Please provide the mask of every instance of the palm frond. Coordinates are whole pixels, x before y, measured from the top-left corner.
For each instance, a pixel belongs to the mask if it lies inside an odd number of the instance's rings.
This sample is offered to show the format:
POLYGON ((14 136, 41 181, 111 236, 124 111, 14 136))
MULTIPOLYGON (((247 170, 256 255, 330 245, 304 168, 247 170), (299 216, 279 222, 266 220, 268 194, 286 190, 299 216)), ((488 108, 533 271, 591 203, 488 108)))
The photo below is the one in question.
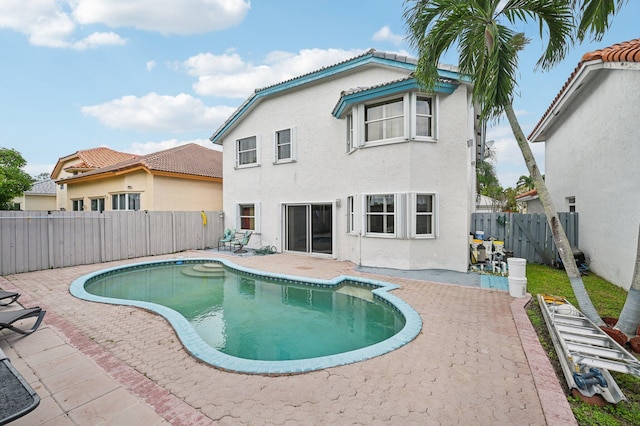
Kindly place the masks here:
POLYGON ((581 42, 588 36, 594 41, 600 41, 609 28, 610 22, 616 13, 617 13, 628 0, 585 0, 575 1, 571 1, 578 10, 581 16, 579 22, 577 32, 577 37, 581 42))

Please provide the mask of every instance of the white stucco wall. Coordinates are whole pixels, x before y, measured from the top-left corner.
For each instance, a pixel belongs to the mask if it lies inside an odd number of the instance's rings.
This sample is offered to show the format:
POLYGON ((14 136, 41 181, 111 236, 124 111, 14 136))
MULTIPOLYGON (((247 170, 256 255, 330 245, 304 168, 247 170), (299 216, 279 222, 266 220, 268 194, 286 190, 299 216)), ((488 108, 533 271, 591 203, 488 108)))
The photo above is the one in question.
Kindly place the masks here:
POLYGON ((575 196, 576 210, 579 214, 579 247, 591 260, 590 268, 600 276, 626 289, 630 287, 635 262, 640 216, 640 127, 637 122, 640 112, 640 70, 619 70, 598 70, 596 78, 580 89, 574 101, 547 134, 545 161, 546 181, 555 205, 558 211, 568 211, 567 198, 575 196))
POLYGON ((340 260, 348 260, 357 264, 405 269, 443 268, 463 271, 467 269, 468 253, 468 232, 474 183, 469 181, 472 156, 466 142, 473 134, 467 87, 461 86, 452 95, 441 95, 438 106, 439 141, 435 143, 413 141, 358 149, 350 154, 346 152, 346 120, 333 117, 331 113, 342 91, 358 87, 366 87, 406 77, 407 73, 392 69, 375 67, 353 74, 342 74, 330 81, 263 100, 223 139, 225 227, 237 227, 235 206, 244 203, 260 203, 260 232, 253 237, 249 246, 275 245, 279 250, 283 250, 282 205, 294 203, 332 203, 334 207, 334 233, 333 256, 340 260), (439 238, 417 240, 369 237, 347 234, 347 197, 360 194, 412 192, 437 193, 439 202, 439 238), (275 130, 296 128, 295 163, 273 164, 273 137, 275 130), (235 139, 258 135, 259 167, 235 169, 235 139))

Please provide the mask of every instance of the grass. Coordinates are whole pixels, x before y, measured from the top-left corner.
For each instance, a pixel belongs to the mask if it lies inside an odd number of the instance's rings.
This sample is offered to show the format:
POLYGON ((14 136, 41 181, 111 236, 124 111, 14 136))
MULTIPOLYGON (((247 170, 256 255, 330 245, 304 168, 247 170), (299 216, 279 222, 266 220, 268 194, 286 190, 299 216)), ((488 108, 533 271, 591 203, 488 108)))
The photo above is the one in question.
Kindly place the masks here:
MULTIPOLYGON (((585 403, 580 400, 569 395, 568 399, 577 422, 582 426, 615 426, 640 425, 640 378, 631 375, 612 372, 614 378, 627 399, 615 405, 611 404, 601 407, 585 403)), ((538 334, 540 341, 555 369, 559 380, 567 392, 565 379, 539 307, 535 295, 541 293, 564 296, 577 307, 577 303, 567 276, 565 272, 543 265, 527 264, 527 289, 534 297, 528 309, 528 314, 531 321, 538 334)), ((618 317, 626 298, 626 291, 593 274, 589 273, 583 280, 588 293, 598 313, 603 317, 618 317)))

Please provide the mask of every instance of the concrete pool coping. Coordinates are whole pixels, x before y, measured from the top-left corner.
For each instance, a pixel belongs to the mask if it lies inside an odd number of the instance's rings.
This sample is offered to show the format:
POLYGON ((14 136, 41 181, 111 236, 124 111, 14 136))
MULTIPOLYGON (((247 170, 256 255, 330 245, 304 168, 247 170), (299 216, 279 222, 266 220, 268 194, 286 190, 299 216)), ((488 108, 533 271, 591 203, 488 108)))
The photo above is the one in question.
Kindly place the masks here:
POLYGON ((385 354, 401 347, 413 340, 422 330, 422 319, 408 303, 388 292, 400 287, 392 283, 360 277, 341 275, 329 280, 312 278, 267 272, 241 266, 226 259, 213 257, 194 258, 174 257, 176 258, 135 263, 96 271, 83 276, 73 281, 70 287, 70 293, 77 298, 93 302, 139 307, 161 315, 171 324, 186 350, 197 359, 223 370, 242 373, 268 375, 298 374, 362 361, 385 354), (226 354, 215 349, 206 342, 183 315, 168 307, 150 302, 112 298, 94 295, 86 290, 86 284, 97 277, 119 271, 139 268, 146 266, 178 264, 194 264, 207 262, 220 263, 233 270, 258 278, 269 278, 284 282, 294 282, 313 287, 336 288, 346 282, 353 283, 372 288, 371 292, 378 298, 399 312, 405 318, 405 324, 399 332, 381 342, 358 349, 332 355, 296 360, 268 361, 245 359, 226 354))

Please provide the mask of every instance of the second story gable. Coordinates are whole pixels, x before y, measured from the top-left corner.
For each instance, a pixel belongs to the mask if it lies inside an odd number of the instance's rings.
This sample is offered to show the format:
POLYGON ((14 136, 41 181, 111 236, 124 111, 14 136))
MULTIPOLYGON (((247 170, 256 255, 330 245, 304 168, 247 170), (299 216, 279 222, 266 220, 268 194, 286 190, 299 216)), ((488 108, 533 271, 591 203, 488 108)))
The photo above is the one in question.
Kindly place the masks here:
POLYGON ((256 90, 210 138, 215 143, 225 145, 225 163, 229 170, 304 162, 356 153, 359 149, 410 142, 438 142, 442 129, 447 129, 448 138, 458 140, 464 153, 476 137, 480 138, 480 124, 475 122, 468 81, 460 75, 454 67, 444 66, 439 70, 441 78, 432 93, 425 93, 413 76, 417 61, 408 57, 371 50, 360 56, 266 88, 256 90))

